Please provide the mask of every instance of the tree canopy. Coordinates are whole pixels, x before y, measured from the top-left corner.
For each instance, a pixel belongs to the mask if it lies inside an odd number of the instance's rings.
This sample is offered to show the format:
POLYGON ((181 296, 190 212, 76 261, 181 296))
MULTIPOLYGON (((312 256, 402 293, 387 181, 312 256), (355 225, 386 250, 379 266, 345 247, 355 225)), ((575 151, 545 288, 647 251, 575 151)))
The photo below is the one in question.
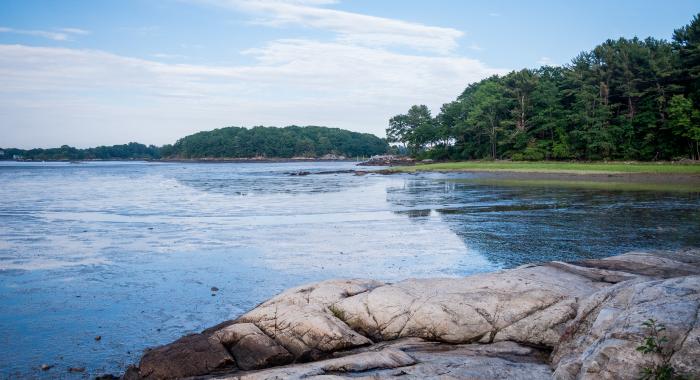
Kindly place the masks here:
POLYGON ((100 146, 93 148, 81 149, 65 145, 58 148, 52 148, 46 149, 38 148, 26 150, 11 148, 3 150, 3 154, 0 159, 7 159, 20 158, 30 160, 86 160, 90 159, 105 160, 148 159, 156 159, 160 158, 160 148, 153 145, 147 145, 132 142, 127 144, 108 146, 100 146))
POLYGON ((385 153, 389 147, 386 140, 371 134, 353 132, 343 129, 312 126, 303 127, 291 126, 282 128, 257 126, 252 128, 229 127, 195 133, 180 139, 175 144, 159 147, 135 143, 80 149, 65 145, 59 148, 21 150, 23 149, 4 149, 0 159, 12 159, 17 156, 29 160, 138 159, 180 158, 187 159, 210 158, 251 158, 256 157, 279 158, 304 157, 314 158, 329 154, 342 155, 350 157, 375 155, 385 153))
POLYGON ((201 132, 182 138, 171 146, 164 146, 160 153, 165 157, 192 158, 242 158, 261 157, 280 158, 303 157, 320 157, 327 154, 343 155, 348 157, 367 156, 385 153, 388 148, 387 141, 371 134, 353 132, 343 129, 312 126, 303 127, 295 126, 290 126, 282 128, 257 126, 249 129, 240 127, 230 127, 201 132))
POLYGON ((425 105, 413 105, 407 113, 392 117, 387 128, 388 141, 406 147, 413 155, 421 157, 460 159, 513 159, 518 160, 573 159, 595 160, 606 159, 628 159, 645 160, 686 158, 700 159, 700 15, 696 15, 690 24, 676 30, 671 42, 652 38, 608 40, 591 50, 580 54, 564 67, 547 66, 511 72, 502 76, 493 76, 469 85, 454 101, 444 104, 433 118, 425 105))

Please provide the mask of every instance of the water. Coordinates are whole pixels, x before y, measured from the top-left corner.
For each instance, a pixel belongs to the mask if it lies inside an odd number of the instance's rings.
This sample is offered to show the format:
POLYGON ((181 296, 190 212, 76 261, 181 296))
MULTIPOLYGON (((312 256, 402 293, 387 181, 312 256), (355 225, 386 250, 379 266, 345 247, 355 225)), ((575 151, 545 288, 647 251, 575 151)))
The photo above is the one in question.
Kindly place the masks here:
POLYGON ((0 378, 73 377, 122 372, 127 365, 137 361, 145 347, 161 344, 236 316, 287 287, 333 277, 369 277, 389 281, 410 277, 457 276, 511 267, 530 262, 603 257, 631 250, 700 246, 700 192, 609 191, 548 186, 483 185, 475 175, 382 175, 324 174, 292 177, 288 173, 304 170, 312 172, 353 169, 353 163, 218 164, 102 162, 98 163, 0 163, 0 378), (85 374, 68 374, 67 367, 87 367, 85 374), (38 368, 44 363, 56 366, 45 373, 38 368), (221 290, 214 297, 209 289, 214 286, 221 290))

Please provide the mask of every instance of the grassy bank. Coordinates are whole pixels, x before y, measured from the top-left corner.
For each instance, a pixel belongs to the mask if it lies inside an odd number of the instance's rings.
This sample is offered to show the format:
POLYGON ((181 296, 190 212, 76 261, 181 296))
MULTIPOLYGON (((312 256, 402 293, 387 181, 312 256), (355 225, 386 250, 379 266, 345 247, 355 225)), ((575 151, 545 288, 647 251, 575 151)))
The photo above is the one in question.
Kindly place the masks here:
POLYGON ((456 179, 455 182, 480 185, 506 187, 560 188, 565 189, 588 190, 623 191, 639 191, 695 193, 700 192, 700 188, 697 183, 678 183, 673 181, 659 182, 626 182, 583 180, 533 179, 513 179, 479 178, 477 179, 456 179))
POLYGON ((438 171, 489 172, 513 172, 587 174, 613 174, 636 173, 659 174, 677 174, 700 175, 700 164, 684 164, 665 162, 661 163, 621 162, 533 162, 508 161, 467 161, 463 162, 457 162, 422 164, 414 166, 407 166, 393 167, 391 171, 402 172, 438 171))

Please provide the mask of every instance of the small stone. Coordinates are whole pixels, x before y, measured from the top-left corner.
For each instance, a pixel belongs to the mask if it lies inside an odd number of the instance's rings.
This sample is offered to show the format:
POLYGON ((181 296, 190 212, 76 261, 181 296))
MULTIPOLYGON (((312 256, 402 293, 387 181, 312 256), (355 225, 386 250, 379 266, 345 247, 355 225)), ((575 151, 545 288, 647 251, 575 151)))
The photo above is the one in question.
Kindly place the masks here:
POLYGON ((94 337, 95 341, 99 341, 101 340, 101 336, 99 335, 98 335, 94 337))
POLYGON ((42 370, 45 371, 46 371, 52 368, 54 366, 52 365, 46 364, 42 364, 41 367, 42 370))
POLYGON ((68 372, 72 372, 76 373, 79 372, 83 372, 85 371, 85 367, 70 367, 68 370, 68 372))
POLYGON ((215 287, 211 287, 211 291, 214 292, 220 291, 219 290, 219 288, 215 287))

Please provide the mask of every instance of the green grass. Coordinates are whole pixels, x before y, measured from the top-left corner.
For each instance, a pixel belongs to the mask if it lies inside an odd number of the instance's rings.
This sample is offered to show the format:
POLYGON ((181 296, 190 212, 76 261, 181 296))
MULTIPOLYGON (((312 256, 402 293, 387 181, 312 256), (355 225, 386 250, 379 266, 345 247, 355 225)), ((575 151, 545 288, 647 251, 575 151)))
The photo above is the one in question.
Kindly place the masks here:
POLYGON ((489 171, 496 172, 500 171, 517 172, 551 173, 586 174, 640 173, 661 174, 700 174, 700 164, 684 164, 664 162, 660 163, 622 162, 535 162, 505 161, 466 161, 444 163, 418 164, 414 166, 404 166, 392 168, 391 171, 402 172, 435 171, 489 171))
POLYGON ((478 185, 508 187, 533 187, 556 188, 566 188, 586 190, 621 191, 640 191, 663 192, 674 192, 695 193, 700 192, 700 188, 697 184, 655 183, 633 182, 607 182, 585 181, 552 180, 538 179, 533 180, 523 179, 456 179, 452 181, 478 185))

